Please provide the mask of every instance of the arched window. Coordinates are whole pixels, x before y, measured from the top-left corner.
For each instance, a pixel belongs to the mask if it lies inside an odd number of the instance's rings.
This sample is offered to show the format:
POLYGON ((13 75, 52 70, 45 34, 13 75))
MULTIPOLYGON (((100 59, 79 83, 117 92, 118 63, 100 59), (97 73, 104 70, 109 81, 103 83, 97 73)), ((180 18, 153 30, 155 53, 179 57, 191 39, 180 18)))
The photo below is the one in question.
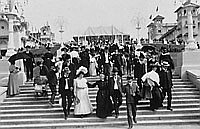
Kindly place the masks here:
POLYGON ((185 9, 184 12, 184 17, 186 15, 187 11, 185 9))

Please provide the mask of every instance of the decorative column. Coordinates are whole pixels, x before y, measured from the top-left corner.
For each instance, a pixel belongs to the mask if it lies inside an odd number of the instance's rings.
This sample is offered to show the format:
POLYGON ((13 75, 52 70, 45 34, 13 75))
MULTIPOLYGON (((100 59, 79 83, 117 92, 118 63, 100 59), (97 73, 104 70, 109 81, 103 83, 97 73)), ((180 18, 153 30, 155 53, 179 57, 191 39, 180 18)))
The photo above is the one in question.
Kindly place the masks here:
POLYGON ((7 57, 11 56, 16 53, 14 50, 15 46, 14 45, 14 28, 13 30, 15 16, 17 15, 10 13, 6 15, 8 19, 9 29, 9 39, 8 43, 6 56, 9 56, 7 57))
POLYGON ((187 44, 185 48, 185 50, 193 50, 197 49, 197 43, 196 45, 195 40, 193 36, 193 20, 192 13, 193 7, 192 6, 188 6, 187 10, 187 14, 188 28, 188 37, 187 44))

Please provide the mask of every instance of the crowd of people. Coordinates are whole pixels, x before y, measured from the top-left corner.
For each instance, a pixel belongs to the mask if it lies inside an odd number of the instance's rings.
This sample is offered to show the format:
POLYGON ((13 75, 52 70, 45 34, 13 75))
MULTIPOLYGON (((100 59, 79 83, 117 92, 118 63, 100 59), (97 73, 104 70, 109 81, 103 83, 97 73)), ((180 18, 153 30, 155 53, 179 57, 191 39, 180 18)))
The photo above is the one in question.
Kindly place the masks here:
MULTIPOLYGON (((55 58, 53 54, 49 52, 45 54, 40 61, 35 62, 34 56, 30 51, 30 47, 27 47, 25 53, 32 57, 23 61, 25 65, 27 81, 34 81, 34 83, 41 83, 41 81, 48 85, 51 91, 51 96, 49 104, 53 106, 55 102, 55 97, 57 94, 57 85, 59 86, 58 91, 62 100, 62 106, 64 114, 64 118, 67 119, 73 102, 74 102, 74 115, 82 117, 92 113, 93 107, 90 101, 88 93, 88 88, 98 87, 98 89, 96 100, 97 105, 96 112, 97 117, 104 118, 111 116, 113 111, 116 119, 120 115, 119 109, 122 104, 122 97, 126 95, 127 116, 128 118, 129 128, 133 128, 133 122, 137 124, 136 115, 136 106, 142 98, 150 100, 150 109, 154 111, 163 106, 163 101, 166 95, 168 96, 167 101, 168 99, 167 109, 172 111, 171 104, 172 96, 171 91, 172 85, 172 75, 174 68, 173 60, 172 59, 166 48, 162 48, 162 53, 160 54, 148 50, 146 53, 142 52, 138 55, 134 52, 134 46, 130 45, 126 45, 122 47, 115 44, 105 46, 102 48, 96 46, 92 46, 89 48, 82 46, 80 51, 75 47, 68 46, 61 49, 63 53, 62 56, 55 58), (99 76, 100 80, 93 83, 88 81, 86 77, 89 76, 99 76), (123 77, 127 77, 128 82, 124 83, 123 77), (133 82, 134 77, 137 81, 137 84, 133 82)), ((12 71, 10 77, 13 74, 12 71)), ((44 89, 45 95, 46 93, 44 89)))

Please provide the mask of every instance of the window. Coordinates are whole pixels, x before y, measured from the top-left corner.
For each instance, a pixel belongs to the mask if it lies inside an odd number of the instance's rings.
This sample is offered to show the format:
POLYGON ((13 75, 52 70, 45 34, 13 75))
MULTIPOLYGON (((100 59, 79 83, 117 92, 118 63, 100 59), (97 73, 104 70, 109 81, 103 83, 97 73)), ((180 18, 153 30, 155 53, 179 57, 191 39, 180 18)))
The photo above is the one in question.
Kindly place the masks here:
POLYGON ((161 30, 158 30, 158 33, 161 33, 161 30))
POLYGON ((195 25, 195 20, 193 20, 193 25, 195 25))
POLYGON ((185 16, 187 11, 185 9, 184 12, 184 16, 185 16))

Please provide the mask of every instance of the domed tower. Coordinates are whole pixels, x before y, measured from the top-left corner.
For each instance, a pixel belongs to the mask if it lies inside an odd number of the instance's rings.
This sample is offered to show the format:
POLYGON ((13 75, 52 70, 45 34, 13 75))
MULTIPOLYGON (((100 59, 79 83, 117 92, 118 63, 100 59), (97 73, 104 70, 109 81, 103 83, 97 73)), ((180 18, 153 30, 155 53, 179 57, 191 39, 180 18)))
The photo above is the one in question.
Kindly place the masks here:
POLYGON ((154 25, 154 38, 152 38, 158 40, 163 34, 163 21, 164 17, 159 15, 158 15, 153 19, 154 25))
POLYGON ((193 47, 197 46, 194 44, 196 37, 197 39, 198 33, 198 11, 197 11, 200 6, 191 2, 190 0, 187 0, 184 4, 175 11, 176 14, 177 12, 177 17, 178 33, 178 37, 182 39, 185 43, 191 44, 191 43, 195 46, 193 47))

